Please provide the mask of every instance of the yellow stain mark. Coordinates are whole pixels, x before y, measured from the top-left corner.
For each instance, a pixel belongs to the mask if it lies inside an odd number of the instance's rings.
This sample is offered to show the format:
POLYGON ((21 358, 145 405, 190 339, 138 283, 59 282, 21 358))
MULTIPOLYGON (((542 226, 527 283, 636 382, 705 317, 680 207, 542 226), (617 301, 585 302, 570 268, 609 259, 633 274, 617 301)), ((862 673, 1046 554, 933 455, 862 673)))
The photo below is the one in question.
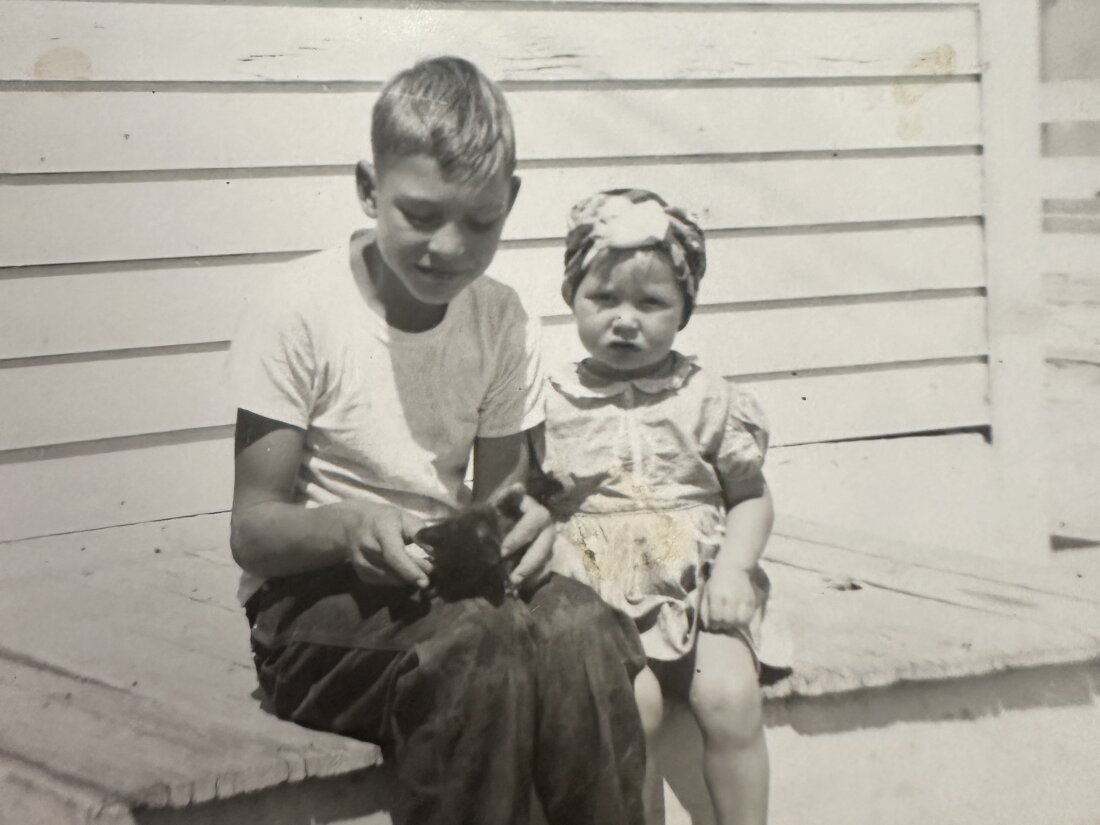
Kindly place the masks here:
POLYGON ((34 78, 38 80, 89 80, 92 76, 92 66, 89 57, 83 52, 78 49, 67 47, 57 47, 42 54, 35 62, 33 69, 34 78))
POLYGON ((953 47, 947 43, 934 49, 918 55, 902 73, 903 77, 894 82, 893 91, 896 102, 902 105, 913 105, 935 86, 942 82, 940 78, 954 73, 958 57, 953 47), (905 76, 932 76, 917 82, 904 80, 905 76))

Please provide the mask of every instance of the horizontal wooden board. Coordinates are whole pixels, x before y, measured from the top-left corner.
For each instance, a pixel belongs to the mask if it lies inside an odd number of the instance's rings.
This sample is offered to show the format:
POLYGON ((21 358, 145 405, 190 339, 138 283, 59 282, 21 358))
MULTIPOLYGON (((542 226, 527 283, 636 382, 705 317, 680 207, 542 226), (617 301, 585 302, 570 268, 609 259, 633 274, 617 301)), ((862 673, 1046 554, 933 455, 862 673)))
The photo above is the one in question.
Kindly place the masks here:
MULTIPOLYGON (((710 311, 697 314, 677 339, 676 347, 684 352, 698 354, 709 368, 728 376, 800 371, 826 368, 983 355, 986 350, 984 297, 968 295, 821 305, 809 304, 761 309, 710 311)), ((571 322, 547 326, 545 336, 546 350, 563 359, 584 355, 571 322)))
MULTIPOLYGON (((902 79, 854 84, 622 89, 594 86, 566 90, 526 88, 509 93, 521 159, 594 158, 966 145, 980 143, 978 84, 974 79, 949 82, 902 79), (582 117, 583 128, 564 128, 582 117)), ((295 92, 179 91, 163 87, 137 90, 81 92, 0 91, 0 173, 261 167, 351 164, 367 154, 373 91, 343 90, 295 92), (71 123, 80 123, 81 140, 72 140, 71 123)))
POLYGON ((1043 122, 1100 120, 1100 79, 1085 79, 1050 82, 1043 83, 1040 88, 1040 111, 1043 122))
MULTIPOLYGON (((984 285, 982 235, 979 223, 968 221, 948 224, 914 224, 875 226, 812 227, 796 230, 711 234, 707 239, 707 270, 699 295, 699 305, 897 292, 980 287, 984 285)), ((496 278, 516 288, 530 314, 544 316, 568 313, 560 292, 563 245, 545 248, 502 251, 492 269, 496 278)))
POLYGON ((0 359, 229 341, 237 319, 251 300, 291 273, 304 255, 281 255, 142 262, 138 265, 104 264, 35 268, 33 276, 19 277, 23 270, 0 270, 0 302, 8 310, 0 334, 0 359))
POLYGON ((0 464, 0 493, 5 503, 5 516, 0 522, 0 540, 61 533, 228 509, 232 494, 233 458, 231 438, 225 438, 141 447, 26 462, 0 464))
MULTIPOLYGON (((0 191, 0 266, 321 249, 339 242, 362 219, 349 167, 322 174, 240 173, 218 177, 197 174, 125 176, 120 179, 14 177, 0 191)), ((715 229, 972 216, 981 213, 980 158, 973 153, 934 153, 930 154, 839 157, 825 156, 665 163, 582 165, 526 169, 524 188, 504 232, 507 238, 562 238, 566 214, 573 202, 598 189, 619 186, 645 186, 698 213, 705 227, 715 229)))
POLYGON ((1048 274, 1080 273, 1085 274, 1100 274, 1100 235, 1045 234, 1041 236, 1040 247, 1041 251, 1042 271, 1048 274))
MULTIPOLYGON (((699 354, 710 367, 726 375, 788 371, 978 355, 984 353, 984 298, 961 296, 740 310, 707 311, 697 314, 678 340, 678 348, 699 354)), ((231 424, 234 407, 222 350, 19 366, 0 369, 0 419, 6 423, 0 435, 0 450, 4 450, 231 424)), ((580 349, 572 323, 552 325, 546 329, 548 352, 558 355, 580 349)))
POLYGON ((1091 121, 1080 121, 1042 124, 1042 147, 1044 157, 1091 157, 1100 156, 1100 119, 1091 121))
MULTIPOLYGON (((0 521, 0 541, 226 510, 232 497, 232 444, 228 437, 186 443, 135 447, 126 442, 105 442, 101 453, 0 464, 0 493, 5 503, 5 518, 0 521)), ((832 375, 801 376, 787 380, 745 381, 760 397, 773 424, 775 446, 812 440, 846 438, 944 429, 985 423, 983 366, 974 362, 900 367, 832 375)))
MULTIPOLYGON (((799 6, 825 5, 841 7, 857 7, 861 5, 895 5, 917 7, 933 5, 978 6, 978 0, 796 0, 799 6)), ((744 0, 598 0, 605 5, 626 6, 671 5, 713 6, 717 7, 744 4, 744 0)), ((592 4, 593 0, 478 0, 483 3, 497 3, 513 5, 531 3, 573 4, 577 3, 592 4)), ((753 5, 762 6, 792 6, 792 0, 753 0, 753 5)))
MULTIPOLYGON (((0 359, 225 341, 231 337, 235 322, 251 297, 294 273, 303 256, 288 255, 51 267, 22 270, 0 270, 0 302, 9 310, 0 329, 0 359)), ((864 227, 850 226, 712 235, 708 240, 708 272, 700 294, 701 304, 976 287, 984 285, 981 227, 976 221, 963 223, 864 227)), ((563 246, 555 242, 500 250, 490 270, 518 291, 532 315, 554 315, 568 311, 559 294, 563 246)))
POLYGON ((983 425, 989 422, 987 394, 988 372, 986 364, 975 362, 933 364, 836 374, 818 374, 771 380, 745 380, 737 383, 751 389, 758 397, 769 419, 773 442, 778 445, 792 445, 831 440, 866 438, 983 425))
POLYGON ((381 81, 423 56, 459 52, 478 62, 490 76, 515 81, 614 79, 627 80, 975 73, 978 69, 976 9, 969 7, 930 7, 921 11, 853 7, 843 13, 810 7, 636 8, 606 6, 569 9, 449 7, 445 4, 421 4, 414 10, 388 5, 356 6, 212 5, 139 2, 70 3, 53 0, 6 0, 0 38, 0 80, 381 81), (613 30, 618 48, 608 48, 608 32, 613 30))
POLYGON ((1100 156, 1095 157, 1070 157, 1046 158, 1041 161, 1039 183, 1042 196, 1049 199, 1090 199, 1100 197, 1100 156))

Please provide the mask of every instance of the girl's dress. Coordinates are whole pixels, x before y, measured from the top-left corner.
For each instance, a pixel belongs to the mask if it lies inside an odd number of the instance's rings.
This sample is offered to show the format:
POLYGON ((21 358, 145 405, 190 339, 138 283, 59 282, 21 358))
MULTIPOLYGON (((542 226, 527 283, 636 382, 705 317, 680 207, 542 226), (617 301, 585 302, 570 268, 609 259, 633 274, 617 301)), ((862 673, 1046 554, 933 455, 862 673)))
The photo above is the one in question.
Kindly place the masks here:
MULTIPOLYGON (((722 540, 725 522, 724 486, 746 479, 760 471, 769 442, 765 416, 752 395, 703 370, 695 358, 676 353, 658 374, 631 380, 610 380, 597 375, 582 361, 551 375, 547 404, 545 467, 567 488, 552 504, 558 516, 566 522, 560 535, 579 549, 591 582, 605 601, 632 617, 640 632, 648 659, 677 660, 693 649, 697 632, 701 591, 722 540)), ((751 576, 761 608, 745 639, 752 647, 769 589, 766 574, 758 567, 751 576)))

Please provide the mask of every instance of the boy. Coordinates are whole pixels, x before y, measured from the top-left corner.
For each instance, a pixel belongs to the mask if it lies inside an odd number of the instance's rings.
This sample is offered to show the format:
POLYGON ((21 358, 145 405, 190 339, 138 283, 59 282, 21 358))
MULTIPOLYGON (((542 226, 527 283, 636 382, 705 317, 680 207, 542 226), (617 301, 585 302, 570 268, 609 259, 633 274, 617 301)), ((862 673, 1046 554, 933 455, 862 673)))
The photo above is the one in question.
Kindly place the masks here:
POLYGON ((513 291, 483 277, 519 189, 511 118, 500 90, 464 59, 443 58, 421 62, 388 82, 372 114, 373 165, 361 161, 356 171, 359 199, 377 228, 353 236, 346 250, 319 256, 233 343, 238 412, 232 538, 260 684, 275 713, 296 723, 380 743, 399 780, 392 813, 396 823, 523 823, 528 817, 532 779, 550 823, 640 823, 645 748, 631 685, 644 660, 634 629, 587 588, 562 576, 543 577, 554 538, 547 511, 525 497, 522 518, 505 540, 506 552, 524 552, 512 576, 526 595, 497 607, 480 598, 447 603, 425 595, 432 559, 411 542, 419 527, 457 511, 471 499, 463 478, 473 449, 473 500, 485 501, 525 476, 529 432, 542 421, 542 378, 535 322, 526 317, 513 291))

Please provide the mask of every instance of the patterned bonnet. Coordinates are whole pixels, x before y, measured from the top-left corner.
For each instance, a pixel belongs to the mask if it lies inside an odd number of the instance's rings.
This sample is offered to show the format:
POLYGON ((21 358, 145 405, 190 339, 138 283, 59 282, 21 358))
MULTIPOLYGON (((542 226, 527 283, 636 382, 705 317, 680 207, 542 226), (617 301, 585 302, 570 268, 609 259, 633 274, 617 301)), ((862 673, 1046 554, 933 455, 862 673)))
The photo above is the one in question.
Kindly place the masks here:
POLYGON ((578 286, 593 264, 606 250, 652 248, 663 250, 669 257, 684 299, 684 309, 680 329, 685 326, 693 310, 700 281, 705 272, 706 260, 703 231, 693 217, 679 207, 669 206, 658 194, 642 189, 616 189, 600 192, 577 203, 570 211, 565 256, 565 275, 562 287, 562 297, 571 306, 578 286))

